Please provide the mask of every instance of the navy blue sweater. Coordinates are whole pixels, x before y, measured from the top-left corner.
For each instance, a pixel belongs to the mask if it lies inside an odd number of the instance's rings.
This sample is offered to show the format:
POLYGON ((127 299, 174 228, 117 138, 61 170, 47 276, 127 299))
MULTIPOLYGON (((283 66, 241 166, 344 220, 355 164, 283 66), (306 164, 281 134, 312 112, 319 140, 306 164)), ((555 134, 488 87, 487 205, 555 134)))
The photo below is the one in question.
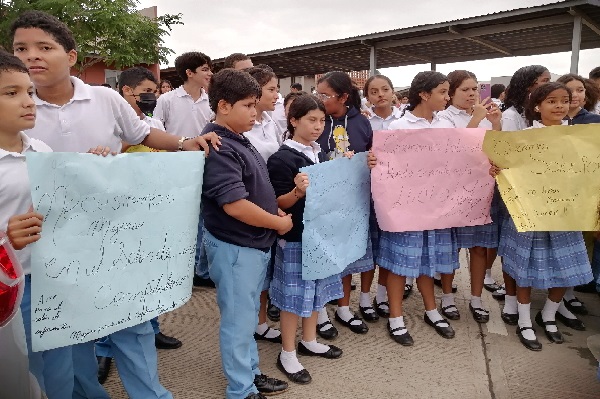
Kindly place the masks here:
POLYGON ((578 113, 576 116, 571 119, 570 124, 576 125, 579 124, 585 124, 600 123, 600 115, 595 114, 588 111, 582 108, 578 113))
POLYGON ((205 162, 202 198, 202 216, 205 228, 219 240, 236 245, 268 251, 276 239, 276 231, 269 229, 251 226, 240 221, 230 216, 223 210, 223 206, 244 198, 272 214, 277 215, 278 208, 275 193, 271 184, 263 158, 246 138, 214 123, 209 123, 203 130, 202 134, 213 131, 221 137, 221 145, 219 151, 211 150, 205 162))
POLYGON ((323 152, 327 154, 335 149, 335 143, 332 132, 337 126, 341 126, 345 127, 348 136, 349 146, 348 150, 357 153, 367 151, 372 147, 373 133, 369 120, 354 107, 350 106, 345 116, 338 118, 334 118, 331 116, 326 116, 325 126, 323 132, 316 142, 320 145, 323 152))

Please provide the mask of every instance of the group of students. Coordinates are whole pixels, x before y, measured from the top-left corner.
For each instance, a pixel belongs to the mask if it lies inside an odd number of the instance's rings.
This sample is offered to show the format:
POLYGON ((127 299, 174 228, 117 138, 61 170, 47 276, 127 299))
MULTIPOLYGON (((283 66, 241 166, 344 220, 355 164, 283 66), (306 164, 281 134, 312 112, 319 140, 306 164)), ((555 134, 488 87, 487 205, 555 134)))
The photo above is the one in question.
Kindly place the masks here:
MULTIPOLYGON (((565 75, 552 84, 547 69, 538 65, 521 68, 514 74, 506 90, 503 104, 479 97, 476 75, 462 69, 446 75, 431 71, 417 73, 408 91, 408 104, 402 111, 393 105, 394 87, 390 79, 380 74, 368 78, 362 93, 371 106, 364 113, 360 92, 345 72, 329 72, 318 79, 315 96, 296 91, 281 101, 276 74, 266 65, 254 66, 249 58, 238 52, 227 58, 225 68, 213 75, 210 57, 196 51, 178 56, 174 68, 185 83, 171 91, 143 67, 124 70, 119 79, 119 94, 107 88, 89 86, 68 73, 76 60, 75 43, 67 25, 44 13, 30 10, 17 18, 11 28, 14 56, 0 52, 0 170, 5 177, 0 182, 0 229, 5 227, 27 275, 22 307, 31 371, 49 398, 109 398, 98 380, 97 355, 108 358, 100 349, 110 343, 123 385, 132 399, 173 397, 159 382, 156 347, 181 347, 179 340, 160 334, 156 320, 113 333, 99 343, 89 342, 41 352, 31 352, 31 285, 30 244, 39 239, 44 216, 33 212, 24 157, 27 152, 88 152, 105 156, 112 152, 206 150, 194 286, 214 286, 221 317, 219 335, 223 371, 227 379, 226 398, 259 398, 288 390, 288 383, 260 372, 257 339, 283 345, 275 364, 292 383, 309 384, 313 377, 299 361, 298 355, 337 359, 344 351, 316 339, 334 340, 340 333, 330 319, 326 304, 335 302, 334 318, 339 325, 357 334, 369 333, 368 323, 385 317, 391 340, 407 347, 415 343, 404 320, 403 303, 416 283, 425 307, 424 322, 446 339, 456 336, 450 322, 461 317, 454 301, 453 275, 459 267, 459 249, 468 249, 471 281, 470 313, 477 323, 489 322, 489 313, 481 299, 483 288, 505 290, 495 296, 505 299, 501 318, 509 325, 516 325, 518 338, 530 350, 541 350, 530 316, 531 288, 548 289, 548 300, 535 319, 551 342, 564 342, 555 320, 578 331, 586 327, 573 313, 585 314, 585 305, 575 297, 572 287, 588 284, 594 279, 582 232, 518 232, 496 189, 489 225, 394 233, 380 230, 372 208, 366 254, 337 275, 318 280, 302 280, 302 233, 306 191, 312 182, 300 168, 368 151, 367 166, 372 169, 378 161, 371 149, 374 130, 477 127, 510 131, 573 123, 600 123, 600 116, 586 110, 598 90, 579 75, 565 75), (353 274, 360 274, 359 313, 349 309, 353 274), (498 286, 489 273, 497 254, 503 258, 504 287, 498 286), (441 285, 443 293, 439 310, 433 285, 441 285), (267 325, 267 315, 279 320, 281 331, 267 325), (375 298, 370 294, 377 266, 379 271, 375 298), (155 104, 141 94, 162 92, 155 104), (302 319, 301 341, 296 342, 297 320, 302 319), (278 112, 284 115, 284 130, 278 112)), ((490 175, 495 176, 501 169, 491 164, 490 175)))

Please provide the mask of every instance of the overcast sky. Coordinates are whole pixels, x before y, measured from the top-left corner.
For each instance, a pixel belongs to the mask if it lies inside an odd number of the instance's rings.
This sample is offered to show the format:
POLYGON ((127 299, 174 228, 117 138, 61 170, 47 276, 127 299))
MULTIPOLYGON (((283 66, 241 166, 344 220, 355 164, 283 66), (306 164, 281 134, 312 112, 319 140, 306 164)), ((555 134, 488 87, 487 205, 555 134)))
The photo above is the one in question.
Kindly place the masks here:
MULTIPOLYGON (((503 0, 499 1, 435 0, 408 1, 402 0, 379 0, 375 3, 367 0, 303 0, 299 1, 273 0, 250 1, 244 0, 140 0, 140 7, 158 6, 158 15, 182 13, 184 25, 176 26, 164 43, 178 54, 195 50, 203 52, 214 59, 224 57, 234 52, 240 52, 248 54, 327 40, 336 39, 426 24, 436 23, 525 7, 542 5, 557 2, 548 0, 503 0)), ((456 69, 466 69, 475 73, 480 81, 488 80, 494 76, 512 75, 516 69, 524 65, 539 64, 546 66, 553 73, 560 74, 569 73, 571 52, 524 57, 516 57, 438 65, 436 69, 444 74, 456 69)), ((429 69, 429 64, 380 69, 380 72, 390 77, 396 86, 408 86, 417 72, 429 69)), ((585 50, 580 53, 579 73, 586 76, 591 69, 600 64, 600 50, 585 50)), ((173 65, 175 55, 168 64, 173 65)))

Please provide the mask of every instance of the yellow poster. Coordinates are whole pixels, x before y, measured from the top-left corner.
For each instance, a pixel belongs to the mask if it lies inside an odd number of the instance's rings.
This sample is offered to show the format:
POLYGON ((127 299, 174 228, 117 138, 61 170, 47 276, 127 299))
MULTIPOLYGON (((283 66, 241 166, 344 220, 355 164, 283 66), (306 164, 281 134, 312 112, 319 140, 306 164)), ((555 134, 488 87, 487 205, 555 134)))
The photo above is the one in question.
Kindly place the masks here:
POLYGON ((600 193, 600 124, 569 126, 555 126, 511 132, 487 131, 483 146, 484 151, 492 162, 502 169, 497 178, 500 193, 514 221, 518 231, 589 231, 600 230, 599 217, 600 193))

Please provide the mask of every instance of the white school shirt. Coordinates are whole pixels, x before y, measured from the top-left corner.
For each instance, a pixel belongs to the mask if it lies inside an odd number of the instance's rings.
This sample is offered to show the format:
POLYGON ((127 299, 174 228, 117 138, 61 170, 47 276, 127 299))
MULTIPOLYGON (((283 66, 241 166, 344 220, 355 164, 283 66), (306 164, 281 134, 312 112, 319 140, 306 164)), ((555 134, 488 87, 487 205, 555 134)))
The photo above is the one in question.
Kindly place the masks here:
MULTIPOLYGON (((526 128, 525 130, 537 128, 541 128, 546 127, 545 125, 540 122, 541 121, 534 120, 531 127, 526 128)), ((561 123, 561 125, 569 125, 569 121, 567 120, 563 120, 561 123)))
POLYGON ((447 120, 439 118, 438 114, 434 114, 431 123, 426 119, 417 117, 411 112, 407 110, 401 118, 394 121, 388 126, 388 130, 403 129, 412 129, 435 128, 454 128, 453 124, 447 120))
POLYGON ((384 119, 379 116, 375 114, 373 110, 370 110, 370 115, 368 118, 371 125, 373 131, 382 130, 388 130, 390 124, 394 121, 401 118, 402 114, 401 110, 394 106, 392 108, 392 113, 388 117, 384 119))
POLYGON ((283 142, 283 133, 273 119, 269 116, 267 112, 262 112, 262 122, 255 121, 253 128, 249 131, 242 134, 246 137, 261 155, 266 163, 269 157, 277 151, 283 142))
POLYGON ((288 139, 283 142, 284 146, 285 145, 296 150, 301 153, 305 155, 312 161, 316 164, 320 163, 319 162, 318 154, 322 151, 319 144, 315 142, 310 142, 310 146, 306 146, 292 139, 288 139))
POLYGON ((158 98, 156 107, 153 113, 153 118, 159 119, 164 125, 168 133, 179 136, 192 137, 199 136, 204 128, 213 118, 214 114, 210 108, 209 102, 209 98, 206 92, 202 88, 202 93, 198 100, 194 101, 191 95, 187 93, 182 85, 176 89, 162 95, 158 98))
POLYGON ((275 106, 275 107, 274 111, 270 112, 271 117, 275 122, 278 126, 281 132, 283 132, 287 131, 287 120, 285 114, 285 109, 282 101, 281 103, 278 101, 275 106))
MULTIPOLYGON (((0 230, 6 231, 9 219, 16 215, 27 213, 32 205, 31 190, 29 184, 29 179, 26 162, 25 154, 29 152, 52 152, 51 148, 44 143, 38 140, 30 138, 26 134, 21 133, 23 144, 23 153, 9 152, 0 148, 0 230)), ((15 251, 25 274, 31 274, 31 269, 30 259, 31 253, 31 247, 30 245, 19 251, 15 251)))
POLYGON ((515 131, 522 130, 527 128, 527 122, 524 116, 518 113, 514 106, 511 106, 502 113, 501 123, 502 125, 502 131, 515 131))
POLYGON ((71 81, 74 87, 74 93, 72 99, 66 104, 60 106, 43 101, 35 93, 33 97, 37 108, 35 127, 26 131, 28 136, 42 141, 56 152, 86 152, 92 147, 103 146, 110 147, 111 151, 120 152, 121 146, 121 140, 133 144, 138 144, 143 141, 150 132, 150 126, 142 121, 130 105, 114 90, 100 86, 91 86, 72 76, 71 81))
MULTIPOLYGON (((459 109, 452 105, 445 110, 437 113, 438 117, 446 120, 453 124, 453 127, 460 128, 466 128, 472 118, 472 115, 470 115, 464 110, 459 109)), ((478 125, 479 128, 484 128, 488 130, 492 130, 492 123, 488 119, 484 118, 478 125)))
POLYGON ((157 129, 161 130, 165 130, 163 123, 158 119, 151 117, 148 116, 144 114, 144 118, 142 120, 150 126, 157 129))

